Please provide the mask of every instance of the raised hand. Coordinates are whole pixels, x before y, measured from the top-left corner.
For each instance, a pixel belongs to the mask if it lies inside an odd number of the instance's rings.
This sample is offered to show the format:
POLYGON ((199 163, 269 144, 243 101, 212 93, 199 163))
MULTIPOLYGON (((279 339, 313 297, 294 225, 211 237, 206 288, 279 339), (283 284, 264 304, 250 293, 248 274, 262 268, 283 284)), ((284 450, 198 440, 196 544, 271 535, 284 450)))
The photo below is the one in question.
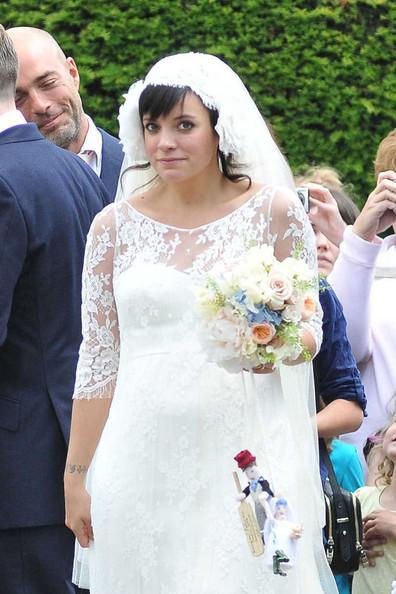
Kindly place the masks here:
POLYGON ((359 216, 356 220, 353 226, 353 231, 364 240, 372 242, 377 234, 385 230, 396 222, 396 172, 392 171, 387 171, 379 174, 376 187, 369 196, 359 216))
POLYGON ((326 236, 328 240, 337 246, 341 243, 346 224, 343 220, 340 214, 337 203, 329 190, 323 186, 315 183, 307 183, 306 186, 308 187, 310 196, 310 203, 309 218, 313 226, 326 236))

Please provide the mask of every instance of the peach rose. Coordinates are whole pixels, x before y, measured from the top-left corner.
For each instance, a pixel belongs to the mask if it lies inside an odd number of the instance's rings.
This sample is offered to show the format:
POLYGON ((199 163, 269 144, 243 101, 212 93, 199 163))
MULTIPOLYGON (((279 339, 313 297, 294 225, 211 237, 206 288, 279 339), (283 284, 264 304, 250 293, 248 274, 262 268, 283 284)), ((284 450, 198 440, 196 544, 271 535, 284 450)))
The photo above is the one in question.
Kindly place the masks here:
POLYGON ((273 324, 266 322, 260 324, 256 324, 252 326, 252 336, 255 343, 263 345, 268 344, 274 337, 276 333, 276 330, 273 324))
POLYGON ((304 300, 302 316, 302 320, 306 321, 306 320, 310 319, 315 312, 316 310, 316 305, 314 300, 313 297, 309 296, 304 299, 304 300))

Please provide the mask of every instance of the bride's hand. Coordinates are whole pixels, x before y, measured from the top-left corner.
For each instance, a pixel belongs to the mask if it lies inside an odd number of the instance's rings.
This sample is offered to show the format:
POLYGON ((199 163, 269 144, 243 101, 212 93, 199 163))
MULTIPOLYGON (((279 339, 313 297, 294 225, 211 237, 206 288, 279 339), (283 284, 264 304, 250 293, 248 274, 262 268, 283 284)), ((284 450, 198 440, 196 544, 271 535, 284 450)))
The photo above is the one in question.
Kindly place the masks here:
POLYGON ((252 368, 252 372, 258 374, 267 374, 272 373, 275 369, 273 365, 274 364, 268 363, 267 364, 263 364, 252 368))
MULTIPOLYGON (((271 373, 275 371, 275 366, 271 363, 266 363, 257 366, 252 369, 253 373, 262 374, 267 374, 271 373)), ((279 337, 274 337, 268 344, 274 347, 274 348, 278 348, 282 346, 283 342, 279 337)))
POLYGON ((93 534, 91 522, 91 515, 90 511, 91 503, 91 498, 84 486, 80 486, 65 490, 66 517, 65 522, 67 527, 72 530, 81 546, 85 548, 89 546, 89 542, 93 539, 93 534))

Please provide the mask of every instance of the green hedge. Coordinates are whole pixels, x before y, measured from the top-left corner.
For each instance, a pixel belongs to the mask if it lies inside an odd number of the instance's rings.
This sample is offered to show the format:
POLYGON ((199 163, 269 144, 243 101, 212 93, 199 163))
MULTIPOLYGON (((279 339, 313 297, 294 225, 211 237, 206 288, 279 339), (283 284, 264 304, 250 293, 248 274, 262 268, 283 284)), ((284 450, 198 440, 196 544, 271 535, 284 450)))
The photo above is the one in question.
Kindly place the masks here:
POLYGON ((374 184, 372 164, 379 140, 396 125, 396 2, 392 0, 324 0, 320 2, 291 0, 117 0, 108 3, 101 0, 42 0, 7 0, 7 6, 2 3, 0 17, 6 27, 27 24, 44 28, 54 35, 67 53, 76 59, 82 79, 81 91, 86 111, 94 116, 98 123, 113 133, 117 132, 117 113, 122 94, 134 80, 143 76, 151 64, 161 56, 178 51, 197 50, 212 52, 226 59, 238 72, 249 87, 263 113, 272 124, 276 135, 295 171, 306 164, 327 163, 337 168, 347 182, 353 183, 360 204, 374 184))

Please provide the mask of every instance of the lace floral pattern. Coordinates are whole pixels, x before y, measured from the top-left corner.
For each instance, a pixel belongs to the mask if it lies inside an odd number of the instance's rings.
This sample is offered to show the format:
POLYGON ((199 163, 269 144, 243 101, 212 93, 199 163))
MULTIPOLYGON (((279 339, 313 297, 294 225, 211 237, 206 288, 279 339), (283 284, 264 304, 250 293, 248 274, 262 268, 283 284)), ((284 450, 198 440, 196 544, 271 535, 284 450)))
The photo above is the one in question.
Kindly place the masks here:
MULTIPOLYGON (((193 281, 197 280, 219 260, 226 261, 236 257, 253 244, 268 243, 274 246, 276 257, 283 259, 295 251, 314 269, 316 265, 316 259, 313 234, 302 207, 290 192, 266 186, 260 190, 242 206, 220 219, 193 229, 179 229, 156 221, 142 214, 126 201, 110 205, 96 217, 88 238, 83 279, 83 342, 81 346, 74 398, 111 397, 115 388, 121 344, 117 311, 117 281, 122 275, 138 266, 161 265, 188 275, 193 281)), ((138 326, 149 326, 159 316, 158 307, 148 301, 138 302, 135 321, 138 326)), ((319 345, 321 337, 321 322, 319 314, 308 327, 319 345)))
MULTIPOLYGON (((149 594, 246 594, 264 590, 269 594, 334 594, 336 590, 323 550, 320 521, 323 513, 312 419, 314 404, 310 365, 283 366, 271 375, 230 374, 208 361, 199 339, 200 319, 195 307, 195 286, 215 263, 242 255, 252 243, 272 243, 277 257, 283 259, 295 250, 314 267, 315 252, 313 236, 300 205, 286 192, 267 187, 222 219, 189 230, 163 225, 141 214, 127 202, 110 205, 95 220, 90 233, 85 264, 83 302, 84 336, 79 363, 75 396, 79 398, 112 397, 109 415, 88 473, 87 486, 91 495, 94 544, 88 551, 89 572, 78 548, 75 567, 81 569, 80 587, 89 587, 92 594, 149 594), (251 556, 239 517, 233 473, 237 468, 233 457, 244 448, 254 452, 274 492, 284 493, 304 530, 299 547, 300 560, 287 577, 275 576, 262 559, 251 556)), ((316 334, 316 322, 308 328, 316 334)), ((243 487, 247 478, 240 472, 243 487)))
POLYGON ((102 223, 97 234, 90 233, 87 240, 82 287, 82 299, 83 307, 82 320, 83 342, 80 348, 75 394, 84 393, 87 399, 93 393, 98 397, 110 397, 114 388, 118 367, 120 345, 117 312, 114 298, 111 263, 107 255, 112 253, 114 246, 114 239, 108 225, 102 223))

